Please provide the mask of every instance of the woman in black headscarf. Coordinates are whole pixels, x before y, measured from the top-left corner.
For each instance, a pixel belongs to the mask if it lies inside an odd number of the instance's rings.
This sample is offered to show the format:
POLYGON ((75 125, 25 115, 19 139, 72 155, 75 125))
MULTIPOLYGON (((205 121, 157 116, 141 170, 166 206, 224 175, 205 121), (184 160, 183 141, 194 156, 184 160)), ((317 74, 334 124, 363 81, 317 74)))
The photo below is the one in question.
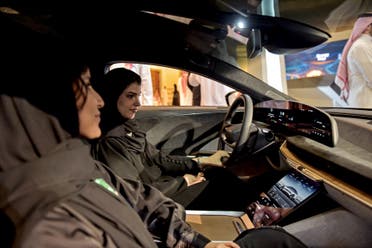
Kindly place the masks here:
POLYGON ((2 67, 0 90, 0 126, 1 130, 0 149, 0 231, 0 247, 158 247, 154 239, 159 239, 165 247, 239 247, 234 242, 214 243, 202 235, 194 231, 184 220, 184 209, 154 188, 144 185, 136 181, 124 181, 118 177, 109 169, 91 157, 88 140, 96 138, 100 135, 100 109, 105 103, 90 84, 91 78, 89 67, 75 56, 67 56, 73 51, 71 47, 64 47, 45 37, 22 36, 12 33, 4 39, 11 37, 22 38, 28 42, 22 46, 4 52, 1 57, 2 67), (27 65, 19 72, 19 61, 27 65))
MULTIPOLYGON (((116 176, 106 167, 91 157, 88 140, 99 137, 100 108, 104 105, 103 100, 92 87, 89 68, 75 56, 67 56, 73 52, 72 47, 65 47, 44 37, 39 37, 34 40, 26 34, 27 44, 2 56, 1 62, 6 62, 2 68, 0 95, 0 125, 1 129, 0 150, 0 205, 2 230, 6 230, 12 237, 1 236, 0 246, 31 247, 157 247, 154 237, 168 247, 181 246, 203 247, 209 243, 208 239, 192 230, 184 220, 185 214, 184 209, 155 189, 135 181, 124 181, 116 176), (19 73, 19 61, 25 65, 19 73)), ((211 242, 207 247, 214 247, 211 242)))
POLYGON ((221 156, 228 155, 228 151, 217 151, 213 156, 194 159, 184 156, 170 155, 160 151, 147 140, 146 134, 137 123, 135 116, 140 107, 141 79, 138 74, 124 68, 116 68, 106 74, 103 81, 97 88, 106 103, 106 107, 102 111, 102 120, 101 125, 104 135, 99 141, 93 150, 94 157, 107 165, 121 177, 138 180, 156 187, 166 195, 181 204, 187 209, 202 210, 226 210, 245 211, 248 205, 257 198, 260 188, 247 183, 240 179, 230 171, 222 167, 221 156))

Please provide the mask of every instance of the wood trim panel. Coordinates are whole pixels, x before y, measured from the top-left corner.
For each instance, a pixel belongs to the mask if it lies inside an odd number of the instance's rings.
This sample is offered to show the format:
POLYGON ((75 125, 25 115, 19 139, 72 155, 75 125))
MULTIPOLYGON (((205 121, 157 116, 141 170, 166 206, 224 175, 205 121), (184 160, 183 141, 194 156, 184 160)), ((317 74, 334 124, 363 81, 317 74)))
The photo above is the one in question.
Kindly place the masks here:
POLYGON ((339 179, 324 171, 323 171, 300 159, 296 154, 289 150, 288 146, 286 141, 280 146, 280 152, 283 157, 289 166, 295 169, 301 173, 305 175, 314 180, 321 181, 340 191, 346 195, 366 205, 370 208, 372 208, 372 196, 369 194, 351 185, 346 183, 339 179))

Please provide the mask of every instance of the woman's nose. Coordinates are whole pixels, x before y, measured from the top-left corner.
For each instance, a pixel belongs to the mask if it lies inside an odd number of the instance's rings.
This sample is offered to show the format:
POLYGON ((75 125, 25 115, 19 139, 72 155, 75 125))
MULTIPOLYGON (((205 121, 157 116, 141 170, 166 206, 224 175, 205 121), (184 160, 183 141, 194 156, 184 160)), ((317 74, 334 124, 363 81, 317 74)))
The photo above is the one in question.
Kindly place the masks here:
POLYGON ((98 108, 102 108, 104 105, 104 100, 103 99, 98 92, 95 91, 96 95, 96 97, 98 108))
POLYGON ((141 106, 141 96, 137 97, 136 98, 135 105, 137 106, 141 106))

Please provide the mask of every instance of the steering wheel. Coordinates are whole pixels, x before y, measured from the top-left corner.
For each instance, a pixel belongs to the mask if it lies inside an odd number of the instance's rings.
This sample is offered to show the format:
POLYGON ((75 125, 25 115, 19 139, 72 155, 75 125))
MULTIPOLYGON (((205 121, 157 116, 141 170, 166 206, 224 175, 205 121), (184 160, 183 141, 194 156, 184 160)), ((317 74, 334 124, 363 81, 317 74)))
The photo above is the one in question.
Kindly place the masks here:
POLYGON ((250 96, 246 94, 242 94, 236 98, 229 108, 225 116, 220 135, 219 149, 224 149, 226 145, 232 148, 232 152, 229 158, 226 162, 227 165, 236 159, 245 146, 250 136, 250 128, 252 123, 253 115, 253 102, 250 96), (241 123, 233 123, 233 118, 239 106, 243 106, 244 111, 242 121, 241 123))

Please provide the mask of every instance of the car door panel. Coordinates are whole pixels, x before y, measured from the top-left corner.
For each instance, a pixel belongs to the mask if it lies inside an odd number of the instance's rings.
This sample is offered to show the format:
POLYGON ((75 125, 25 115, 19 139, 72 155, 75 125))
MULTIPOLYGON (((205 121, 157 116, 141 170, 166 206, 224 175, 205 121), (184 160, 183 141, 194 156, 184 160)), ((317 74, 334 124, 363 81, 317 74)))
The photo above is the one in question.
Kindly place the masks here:
POLYGON ((158 149, 168 153, 184 155, 192 153, 201 150, 216 150, 218 142, 217 142, 219 133, 227 108, 225 107, 143 107, 137 115, 136 119, 147 134, 148 141, 156 146, 158 149))

